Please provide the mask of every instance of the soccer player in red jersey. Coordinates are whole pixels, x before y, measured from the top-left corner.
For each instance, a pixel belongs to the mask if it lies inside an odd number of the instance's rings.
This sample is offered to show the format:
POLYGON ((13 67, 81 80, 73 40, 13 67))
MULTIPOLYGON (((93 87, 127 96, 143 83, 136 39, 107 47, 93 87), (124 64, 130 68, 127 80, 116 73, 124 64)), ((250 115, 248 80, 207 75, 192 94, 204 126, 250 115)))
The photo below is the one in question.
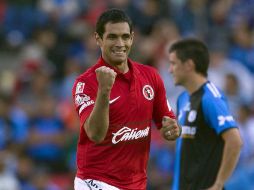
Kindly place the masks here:
POLYGON ((181 130, 176 121, 175 116, 168 103, 163 82, 155 69, 138 63, 128 58, 133 41, 134 34, 132 30, 132 25, 130 19, 123 11, 116 9, 110 9, 102 14, 99 18, 96 25, 95 39, 101 50, 101 56, 98 60, 97 63, 77 78, 73 87, 73 94, 76 110, 80 118, 80 133, 77 150, 77 172, 74 184, 76 190, 89 190, 93 189, 100 190, 146 190, 146 171, 150 145, 152 120, 166 140, 174 140, 180 136, 181 130))

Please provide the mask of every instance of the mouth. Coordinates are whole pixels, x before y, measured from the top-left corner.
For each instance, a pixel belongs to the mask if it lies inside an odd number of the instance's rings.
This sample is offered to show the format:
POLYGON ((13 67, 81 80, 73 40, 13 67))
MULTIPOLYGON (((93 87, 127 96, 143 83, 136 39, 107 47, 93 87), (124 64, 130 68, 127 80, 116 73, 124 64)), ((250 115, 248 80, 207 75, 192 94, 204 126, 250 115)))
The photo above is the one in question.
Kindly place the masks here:
POLYGON ((176 76, 172 75, 172 77, 175 83, 177 80, 176 76))
POLYGON ((112 52, 114 55, 121 56, 125 56, 126 54, 126 50, 112 50, 112 52))

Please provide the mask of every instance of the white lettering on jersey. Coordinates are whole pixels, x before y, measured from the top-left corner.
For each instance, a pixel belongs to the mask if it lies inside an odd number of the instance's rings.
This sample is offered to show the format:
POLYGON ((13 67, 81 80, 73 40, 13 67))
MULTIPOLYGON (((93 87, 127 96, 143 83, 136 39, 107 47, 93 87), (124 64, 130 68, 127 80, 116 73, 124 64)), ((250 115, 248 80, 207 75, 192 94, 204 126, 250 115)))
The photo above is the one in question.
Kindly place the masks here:
POLYGON ((194 138, 194 137, 196 133, 197 129, 194 125, 193 127, 187 126, 182 126, 182 132, 181 136, 184 138, 194 138))
POLYGON ((75 96, 75 102, 76 106, 79 106, 86 102, 90 100, 90 96, 89 96, 85 94, 79 94, 75 96))
POLYGON ((113 134, 112 143, 115 144, 116 144, 122 141, 126 141, 133 140, 141 138, 143 138, 149 135, 149 133, 150 127, 148 127, 142 130, 137 130, 137 128, 133 129, 129 128, 125 126, 124 127, 120 129, 120 130, 115 133, 111 133, 113 134))
POLYGON ((85 102, 84 102, 80 108, 79 110, 79 114, 81 114, 82 111, 87 107, 94 104, 95 103, 94 100, 90 100, 85 102))
POLYGON ((218 116, 218 118, 217 118, 219 123, 219 127, 220 126, 224 125, 226 121, 230 122, 233 121, 234 121, 234 120, 233 116, 229 115, 227 116, 218 116))
POLYGON ((84 89, 85 83, 79 82, 78 82, 76 87, 76 91, 75 94, 77 94, 82 93, 84 89))

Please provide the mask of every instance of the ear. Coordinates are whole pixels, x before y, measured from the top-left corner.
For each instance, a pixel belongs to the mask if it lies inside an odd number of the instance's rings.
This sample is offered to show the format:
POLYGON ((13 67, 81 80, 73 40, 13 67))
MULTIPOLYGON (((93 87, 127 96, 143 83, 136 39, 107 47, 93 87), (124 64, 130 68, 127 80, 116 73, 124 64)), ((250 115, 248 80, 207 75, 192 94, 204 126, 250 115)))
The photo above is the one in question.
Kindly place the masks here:
POLYGON ((187 66, 189 71, 195 71, 195 65, 192 59, 188 59, 186 62, 187 66))
POLYGON ((94 35, 96 42, 97 45, 100 46, 102 38, 101 40, 101 38, 97 32, 95 32, 94 35))
POLYGON ((132 30, 131 35, 132 41, 134 37, 134 32, 132 30))
POLYGON ((134 32, 131 32, 131 43, 133 43, 134 36, 134 32))

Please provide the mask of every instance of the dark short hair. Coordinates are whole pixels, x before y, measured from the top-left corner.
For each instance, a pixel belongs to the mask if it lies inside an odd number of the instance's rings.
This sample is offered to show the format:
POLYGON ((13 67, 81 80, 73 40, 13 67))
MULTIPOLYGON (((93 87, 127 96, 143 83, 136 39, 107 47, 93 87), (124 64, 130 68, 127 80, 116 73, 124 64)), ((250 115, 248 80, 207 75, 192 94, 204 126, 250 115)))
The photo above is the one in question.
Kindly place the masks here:
POLYGON ((96 25, 96 31, 101 38, 102 38, 105 31, 105 25, 108 23, 116 23, 127 22, 129 26, 130 30, 131 33, 133 28, 132 23, 128 15, 123 11, 119 9, 113 8, 114 9, 110 9, 102 13, 98 19, 96 25))
POLYGON ((169 53, 176 52, 176 54, 177 58, 184 62, 190 59, 194 62, 196 72, 197 72, 205 76, 207 76, 207 73, 209 65, 209 54, 207 46, 201 41, 197 39, 191 38, 186 39, 180 40, 172 44, 170 48, 169 49, 169 53))

